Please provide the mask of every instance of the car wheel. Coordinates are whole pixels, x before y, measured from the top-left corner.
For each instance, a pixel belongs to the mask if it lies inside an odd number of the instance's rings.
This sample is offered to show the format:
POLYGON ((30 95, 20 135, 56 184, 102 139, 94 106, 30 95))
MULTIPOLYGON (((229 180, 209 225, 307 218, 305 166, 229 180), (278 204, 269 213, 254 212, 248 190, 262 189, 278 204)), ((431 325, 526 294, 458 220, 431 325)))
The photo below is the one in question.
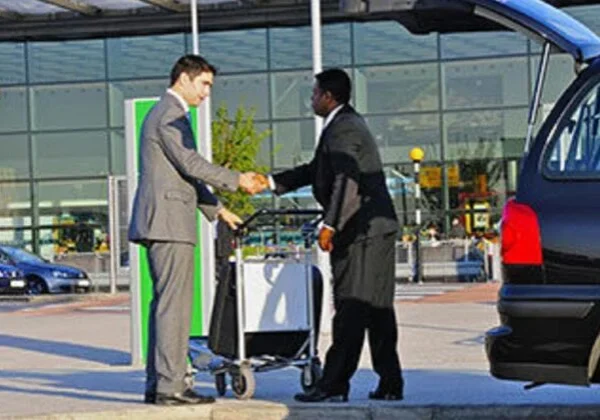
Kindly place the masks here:
POLYGON ((47 287, 44 281, 38 278, 32 278, 28 279, 27 278, 26 293, 28 295, 39 295, 47 293, 48 291, 47 287))

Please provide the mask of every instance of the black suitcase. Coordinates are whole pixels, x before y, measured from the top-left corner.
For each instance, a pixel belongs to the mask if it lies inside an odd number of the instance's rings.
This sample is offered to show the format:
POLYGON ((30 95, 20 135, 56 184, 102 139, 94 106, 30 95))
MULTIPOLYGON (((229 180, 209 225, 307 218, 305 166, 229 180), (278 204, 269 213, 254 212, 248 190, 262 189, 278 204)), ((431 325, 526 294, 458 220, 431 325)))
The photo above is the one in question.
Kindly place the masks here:
MULTIPOLYGON (((216 250, 217 262, 217 285, 209 330, 208 346, 213 353, 232 359, 238 359, 236 290, 235 285, 235 263, 228 261, 231 249, 230 234, 219 230, 216 250)), ((303 344, 308 338, 308 331, 296 331, 284 332, 278 331, 276 332, 259 332, 245 333, 246 357, 251 357, 267 355, 291 358, 297 354, 303 344)), ((321 314, 323 282, 319 268, 312 266, 313 283, 315 338, 318 337, 321 314)), ((309 355, 308 345, 304 354, 309 355)))

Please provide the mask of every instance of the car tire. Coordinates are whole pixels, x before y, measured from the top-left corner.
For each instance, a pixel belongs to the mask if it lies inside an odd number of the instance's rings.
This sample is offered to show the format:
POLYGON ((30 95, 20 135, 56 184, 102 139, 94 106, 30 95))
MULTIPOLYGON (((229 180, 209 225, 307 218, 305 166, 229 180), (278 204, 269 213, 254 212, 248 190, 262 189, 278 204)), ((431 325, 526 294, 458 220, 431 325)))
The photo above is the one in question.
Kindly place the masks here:
POLYGON ((43 280, 39 278, 34 277, 32 278, 28 278, 27 280, 25 293, 30 296, 43 294, 48 293, 48 289, 46 284, 43 280))

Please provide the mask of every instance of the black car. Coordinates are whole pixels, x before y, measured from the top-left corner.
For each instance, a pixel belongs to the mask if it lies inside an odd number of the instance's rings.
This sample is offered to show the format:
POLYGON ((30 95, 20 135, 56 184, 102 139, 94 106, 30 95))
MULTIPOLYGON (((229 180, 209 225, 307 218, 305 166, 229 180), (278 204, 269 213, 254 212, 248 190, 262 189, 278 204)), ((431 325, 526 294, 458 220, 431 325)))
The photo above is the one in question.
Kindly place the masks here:
MULTIPOLYGON (((499 294, 498 309, 501 325, 486 334, 486 349, 492 375, 498 378, 531 381, 530 386, 546 383, 560 383, 585 385, 600 381, 598 366, 600 349, 600 38, 572 18, 546 5, 538 8, 537 1, 516 1, 495 2, 515 9, 502 14, 507 20, 522 22, 546 41, 540 62, 547 61, 551 49, 567 52, 574 57, 577 76, 556 103, 527 149, 522 161, 516 196, 505 205, 501 221, 503 273, 504 281, 499 294)), ((536 102, 532 108, 534 116, 536 102)))
POLYGON ((12 265, 4 264, 0 263, 0 294, 24 294, 26 290, 26 282, 24 274, 21 270, 16 267, 12 265))

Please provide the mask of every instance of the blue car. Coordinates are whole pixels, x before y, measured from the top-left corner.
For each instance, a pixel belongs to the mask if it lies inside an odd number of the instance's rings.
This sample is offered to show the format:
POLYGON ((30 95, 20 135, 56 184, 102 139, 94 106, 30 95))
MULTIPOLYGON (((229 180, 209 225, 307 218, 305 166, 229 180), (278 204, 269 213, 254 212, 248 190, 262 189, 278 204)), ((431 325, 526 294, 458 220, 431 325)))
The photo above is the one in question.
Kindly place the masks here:
POLYGON ((25 277, 23 271, 22 271, 13 265, 4 264, 0 264, 0 293, 5 294, 21 294, 25 293, 26 289, 26 282, 25 277))
POLYGON ((9 264, 19 269, 23 273, 26 280, 25 293, 32 295, 36 295, 48 293, 90 292, 92 284, 86 272, 78 268, 62 265, 52 263, 34 254, 19 248, 7 246, 0 246, 0 264, 9 264))

